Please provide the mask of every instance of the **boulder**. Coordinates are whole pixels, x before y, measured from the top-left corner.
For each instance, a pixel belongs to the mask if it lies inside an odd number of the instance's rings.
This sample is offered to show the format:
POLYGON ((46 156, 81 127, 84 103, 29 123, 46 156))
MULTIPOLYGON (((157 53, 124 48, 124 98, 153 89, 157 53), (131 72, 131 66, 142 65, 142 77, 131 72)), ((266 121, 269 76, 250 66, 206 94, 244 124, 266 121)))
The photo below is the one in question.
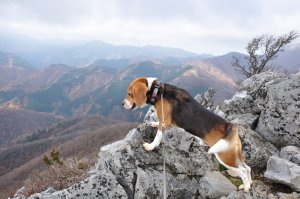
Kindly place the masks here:
POLYGON ((243 113, 245 114, 231 115, 227 116, 227 120, 231 121, 235 121, 234 122, 239 124, 246 125, 250 126, 253 131, 256 127, 258 122, 259 116, 259 115, 251 113, 243 113))
POLYGON ((207 91, 201 94, 197 94, 195 98, 200 104, 208 109, 212 109, 213 105, 214 106, 213 102, 213 98, 216 92, 215 89, 211 88, 210 87, 207 91))
POLYGON ((300 194, 295 192, 291 193, 286 193, 278 192, 274 194, 273 193, 269 193, 268 195, 268 199, 298 199, 300 198, 300 194))
POLYGON ((199 192, 203 199, 204 198, 219 198, 232 192, 238 189, 223 175, 223 174, 218 171, 214 171, 210 172, 207 172, 205 176, 201 179, 200 188, 200 192, 199 192))
POLYGON ((26 188, 24 187, 20 187, 22 188, 18 189, 14 195, 14 198, 17 199, 24 199, 27 197, 25 196, 26 188))
POLYGON ((289 145, 294 145, 300 147, 300 84, 300 76, 290 76, 290 77, 276 81, 273 80, 272 83, 267 84, 267 92, 265 100, 262 104, 261 112, 257 128, 257 132, 261 135, 267 140, 276 146, 281 147, 289 145))
POLYGON ((282 148, 279 155, 280 157, 296 164, 299 166, 300 166, 300 148, 295 146, 287 146, 282 148))
POLYGON ((250 192, 237 191, 231 192, 228 196, 224 196, 220 198, 222 199, 299 199, 300 197, 300 193, 295 192, 289 193, 276 192, 276 190, 272 190, 269 185, 261 181, 256 180, 254 181, 253 182, 252 187, 250 190, 250 192))
POLYGON ((267 164, 267 169, 264 175, 267 178, 280 183, 285 184, 289 186, 296 191, 300 192, 300 166, 297 165, 279 157, 274 155, 275 156, 271 156, 267 164))
POLYGON ((224 196, 220 198, 222 199, 265 199, 267 198, 269 193, 270 193, 270 189, 269 186, 264 183, 260 181, 254 181, 250 190, 250 192, 238 191, 231 192, 228 196, 224 196))
POLYGON ((226 120, 228 116, 229 117, 231 117, 229 119, 235 118, 238 115, 250 113, 254 115, 258 115, 259 114, 261 110, 260 109, 256 104, 255 101, 251 95, 249 95, 247 91, 238 91, 230 100, 226 100, 220 105, 219 105, 218 109, 222 111, 225 117, 226 120))

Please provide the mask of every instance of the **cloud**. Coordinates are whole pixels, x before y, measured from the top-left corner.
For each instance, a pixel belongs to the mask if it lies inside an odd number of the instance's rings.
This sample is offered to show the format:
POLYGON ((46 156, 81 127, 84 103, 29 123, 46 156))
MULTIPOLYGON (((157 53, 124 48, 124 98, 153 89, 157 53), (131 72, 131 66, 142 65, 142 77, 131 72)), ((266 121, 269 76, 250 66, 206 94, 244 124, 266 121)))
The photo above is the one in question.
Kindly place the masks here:
POLYGON ((300 32, 300 28, 297 23, 300 19, 300 14, 297 10, 300 6, 300 1, 296 0, 285 1, 281 0, 275 1, 267 0, 263 1, 215 0, 208 1, 202 0, 192 0, 180 1, 166 0, 162 1, 156 0, 131 0, 127 1, 117 0, 106 1, 102 0, 55 0, 49 1, 29 0, 25 1, 11 0, 1 0, 0 5, 0 31, 5 31, 24 34, 43 39, 48 38, 79 39, 92 40, 96 39, 111 42, 117 44, 140 45, 162 45, 187 49, 199 53, 209 52, 207 53, 221 54, 230 51, 242 51, 249 40, 256 35, 267 33, 272 34, 284 34, 293 29, 300 32))

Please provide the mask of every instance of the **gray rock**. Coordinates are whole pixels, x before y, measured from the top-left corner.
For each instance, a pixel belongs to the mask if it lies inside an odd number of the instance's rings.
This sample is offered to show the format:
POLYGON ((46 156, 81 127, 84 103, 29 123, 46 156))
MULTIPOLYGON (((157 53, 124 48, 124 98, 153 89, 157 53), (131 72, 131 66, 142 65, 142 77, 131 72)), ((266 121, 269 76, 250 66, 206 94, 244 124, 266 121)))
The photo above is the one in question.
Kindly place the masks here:
POLYGON ((275 191, 270 189, 269 185, 266 184, 260 181, 254 181, 250 190, 250 192, 246 193, 242 191, 238 191, 232 192, 227 196, 224 196, 220 198, 223 199, 299 199, 300 197, 300 193, 295 192, 291 193, 289 193, 273 192, 275 191))
POLYGON ((287 146, 282 148, 279 155, 280 157, 296 164, 299 166, 300 166, 300 148, 295 146, 287 146))
POLYGON ((267 170, 264 175, 265 177, 277 182, 288 185, 289 186, 296 191, 300 192, 300 166, 299 166, 284 159, 280 158, 276 156, 271 156, 267 164, 267 170))
POLYGON ((18 199, 25 199, 26 197, 24 193, 26 192, 26 188, 24 187, 20 187, 22 188, 18 189, 13 197, 13 198, 18 199))
POLYGON ((254 75, 251 77, 243 81, 238 88, 238 91, 246 91, 256 98, 262 98, 266 95, 260 95, 264 93, 263 92, 265 86, 271 84, 276 83, 287 77, 287 75, 283 73, 276 71, 268 71, 254 75))
POLYGON ((211 172, 207 172, 205 176, 201 179, 200 188, 201 191, 205 190, 206 193, 202 194, 203 198, 219 198, 223 196, 225 196, 234 191, 237 189, 227 178, 223 176, 223 174, 217 171, 213 171, 211 172))
POLYGON ((251 113, 244 113, 246 114, 232 115, 228 116, 227 119, 228 120, 233 122, 236 123, 250 126, 253 130, 256 128, 259 117, 259 115, 251 113))
POLYGON ((268 185, 267 185, 262 182, 258 181, 254 181, 250 190, 250 192, 238 191, 231 192, 228 196, 224 196, 220 198, 223 199, 265 199, 267 198, 269 193, 270 193, 270 189, 268 185))
POLYGON ((256 104, 255 101, 252 96, 247 93, 247 91, 239 91, 234 95, 232 99, 229 100, 225 100, 219 107, 219 108, 223 113, 225 117, 225 118, 230 117, 230 119, 233 119, 233 116, 250 113, 254 115, 258 115, 259 114, 261 110, 260 109, 256 104))
POLYGON ((150 106, 150 107, 145 115, 144 120, 145 123, 155 122, 158 121, 156 111, 154 106, 150 106))
POLYGON ((270 143, 266 142, 258 133, 254 131, 247 125, 237 125, 242 143, 243 149, 243 156, 245 161, 252 169, 253 170, 258 171, 262 171, 266 166, 267 162, 272 155, 277 155, 279 152, 276 147, 275 147, 270 143))
POLYGON ((269 83, 266 87, 267 89, 267 93, 265 101, 262 105, 262 109, 259 120, 257 128, 257 132, 270 142, 279 147, 290 145, 294 145, 300 147, 300 84, 300 76, 291 76, 288 78, 282 79, 278 82, 269 83))
POLYGON ((207 91, 201 94, 197 94, 195 98, 201 105, 209 109, 210 109, 214 106, 213 102, 213 98, 216 92, 213 88, 209 88, 207 91))
POLYGON ((273 193, 269 193, 268 198, 269 199, 298 199, 300 198, 300 194, 295 192, 291 193, 283 193, 279 192, 274 194, 273 193))
MULTIPOLYGON (((137 168, 137 176, 135 198, 163 198, 163 178, 162 171, 152 169, 144 168, 137 168)), ((189 178, 188 176, 183 174, 173 175, 168 172, 167 170, 166 174, 167 184, 167 192, 168 198, 186 199, 195 198, 199 187, 199 179, 194 177, 189 178)))

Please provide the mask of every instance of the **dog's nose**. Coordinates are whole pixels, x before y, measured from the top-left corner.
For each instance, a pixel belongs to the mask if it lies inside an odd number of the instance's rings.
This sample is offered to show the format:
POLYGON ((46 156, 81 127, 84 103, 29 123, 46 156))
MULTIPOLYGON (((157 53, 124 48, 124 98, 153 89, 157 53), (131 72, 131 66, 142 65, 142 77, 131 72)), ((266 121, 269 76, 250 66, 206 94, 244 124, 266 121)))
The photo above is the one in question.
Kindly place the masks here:
POLYGON ((124 100, 122 103, 122 106, 124 106, 124 100))

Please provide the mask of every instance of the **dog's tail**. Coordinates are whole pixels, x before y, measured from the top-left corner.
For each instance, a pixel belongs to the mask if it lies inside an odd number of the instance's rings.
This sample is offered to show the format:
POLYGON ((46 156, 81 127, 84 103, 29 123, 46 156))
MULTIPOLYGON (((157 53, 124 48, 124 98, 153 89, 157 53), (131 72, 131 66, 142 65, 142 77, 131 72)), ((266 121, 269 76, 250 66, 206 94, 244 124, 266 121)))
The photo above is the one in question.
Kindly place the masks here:
POLYGON ((226 126, 226 130, 224 134, 224 137, 221 139, 216 143, 212 146, 211 147, 208 152, 209 154, 213 153, 217 153, 229 150, 234 144, 237 140, 238 139, 239 141, 238 134, 238 130, 236 126, 233 126, 235 125, 230 123, 226 126))

